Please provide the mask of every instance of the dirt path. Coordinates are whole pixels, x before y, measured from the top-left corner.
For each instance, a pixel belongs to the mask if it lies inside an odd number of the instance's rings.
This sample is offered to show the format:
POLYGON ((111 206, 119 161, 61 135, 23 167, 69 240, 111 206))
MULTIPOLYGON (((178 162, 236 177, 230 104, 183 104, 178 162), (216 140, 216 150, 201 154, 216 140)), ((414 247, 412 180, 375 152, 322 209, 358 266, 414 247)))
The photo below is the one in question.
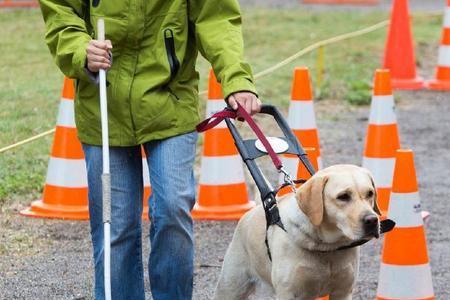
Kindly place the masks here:
MULTIPOLYGON (((0 226, 2 230, 0 236, 0 299, 92 299, 92 267, 87 222, 70 222, 30 219, 17 216, 14 211, 21 207, 12 207, 0 214, 0 226)), ((432 216, 427 228, 429 252, 433 274, 434 285, 437 299, 450 299, 450 294, 448 290, 450 258, 448 254, 448 244, 450 237, 450 221, 447 217, 450 173, 450 140, 446 137, 450 129, 450 94, 434 93, 423 91, 418 93, 406 92, 397 93, 400 101, 397 108, 403 147, 411 147, 415 152, 423 208, 430 211, 432 216)), ((315 103, 323 148, 323 155, 326 165, 338 163, 360 163, 368 112, 368 108, 351 108, 339 102, 326 101, 315 103)), ((195 273, 195 300, 209 299, 212 295, 220 269, 221 260, 234 230, 235 222, 196 222, 196 231, 197 265, 195 273)), ((354 299, 374 299, 377 285, 381 241, 375 241, 363 247, 360 277, 354 299)), ((144 236, 145 246, 145 254, 148 250, 148 239, 144 236)), ((260 295, 253 299, 271 299, 260 295)))

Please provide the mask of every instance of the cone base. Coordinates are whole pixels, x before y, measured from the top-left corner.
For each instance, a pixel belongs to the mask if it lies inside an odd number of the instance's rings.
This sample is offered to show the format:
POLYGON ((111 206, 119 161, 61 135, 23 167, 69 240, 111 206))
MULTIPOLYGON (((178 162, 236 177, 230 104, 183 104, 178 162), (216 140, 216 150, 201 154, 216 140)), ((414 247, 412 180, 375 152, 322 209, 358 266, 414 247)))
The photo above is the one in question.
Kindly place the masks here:
POLYGON ((434 80, 429 80, 426 85, 428 89, 432 90, 443 91, 449 91, 450 89, 450 81, 434 80))
POLYGON ((194 220, 215 220, 219 221, 234 220, 238 220, 249 210, 255 207, 255 202, 249 201, 248 203, 236 205, 222 206, 201 206, 196 203, 191 213, 194 220))
POLYGON ((33 202, 29 207, 21 211, 20 210, 20 215, 28 217, 41 218, 57 219, 68 220, 89 220, 89 214, 87 206, 69 206, 49 204, 44 203, 41 199, 33 202))
POLYGON ((392 81, 392 86, 394 89, 403 90, 419 90, 425 88, 425 84, 424 80, 420 77, 415 77, 417 78, 407 79, 397 79, 393 78, 392 81))

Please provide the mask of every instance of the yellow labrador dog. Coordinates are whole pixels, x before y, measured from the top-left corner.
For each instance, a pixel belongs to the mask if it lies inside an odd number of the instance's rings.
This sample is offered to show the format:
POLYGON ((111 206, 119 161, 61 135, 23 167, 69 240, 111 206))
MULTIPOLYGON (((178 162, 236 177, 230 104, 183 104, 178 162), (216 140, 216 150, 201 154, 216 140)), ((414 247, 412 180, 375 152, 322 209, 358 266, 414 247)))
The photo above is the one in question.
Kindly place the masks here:
POLYGON ((265 243, 266 227, 265 215, 262 206, 258 206, 245 214, 238 224, 231 243, 226 253, 222 270, 215 294, 215 300, 229 300, 246 299, 253 291, 257 283, 262 282, 272 287, 277 300, 313 300, 317 297, 329 295, 331 300, 344 300, 352 299, 352 291, 358 274, 359 256, 358 247, 341 250, 337 249, 362 239, 378 238, 380 230, 379 211, 376 200, 376 192, 373 180, 368 170, 352 165, 335 165, 318 172, 294 194, 287 195, 278 199, 281 219, 286 231, 277 226, 270 226, 268 233, 268 241, 273 261, 270 261, 265 243))

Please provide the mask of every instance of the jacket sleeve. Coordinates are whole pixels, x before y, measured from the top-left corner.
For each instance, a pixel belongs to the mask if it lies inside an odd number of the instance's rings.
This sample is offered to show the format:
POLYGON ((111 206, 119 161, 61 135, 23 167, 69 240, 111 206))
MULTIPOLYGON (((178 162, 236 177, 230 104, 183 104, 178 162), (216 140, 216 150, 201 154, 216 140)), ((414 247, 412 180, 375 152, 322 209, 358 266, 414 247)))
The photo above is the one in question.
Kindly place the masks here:
POLYGON ((191 24, 194 28, 197 44, 200 51, 205 58, 211 63, 218 80, 222 84, 222 88, 225 99, 232 93, 240 91, 248 91, 256 94, 251 68, 249 64, 245 62, 243 57, 244 45, 241 24, 241 14, 238 2, 237 0, 189 0, 189 17, 191 24))
POLYGON ((45 40, 57 65, 64 74, 71 78, 81 79, 86 81, 90 80, 85 68, 86 56, 86 48, 91 38, 88 32, 84 18, 83 20, 85 0, 40 0, 40 5, 46 27, 45 40))

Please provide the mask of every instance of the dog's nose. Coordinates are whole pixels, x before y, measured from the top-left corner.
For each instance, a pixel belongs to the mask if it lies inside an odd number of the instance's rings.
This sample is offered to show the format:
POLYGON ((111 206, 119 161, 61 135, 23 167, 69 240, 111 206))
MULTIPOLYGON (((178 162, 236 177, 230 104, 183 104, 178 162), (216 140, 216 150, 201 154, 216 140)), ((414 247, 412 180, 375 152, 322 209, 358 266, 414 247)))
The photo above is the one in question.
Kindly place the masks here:
POLYGON ((372 215, 367 215, 363 217, 363 221, 364 227, 368 230, 374 229, 378 224, 378 217, 374 215, 370 214, 372 215))

